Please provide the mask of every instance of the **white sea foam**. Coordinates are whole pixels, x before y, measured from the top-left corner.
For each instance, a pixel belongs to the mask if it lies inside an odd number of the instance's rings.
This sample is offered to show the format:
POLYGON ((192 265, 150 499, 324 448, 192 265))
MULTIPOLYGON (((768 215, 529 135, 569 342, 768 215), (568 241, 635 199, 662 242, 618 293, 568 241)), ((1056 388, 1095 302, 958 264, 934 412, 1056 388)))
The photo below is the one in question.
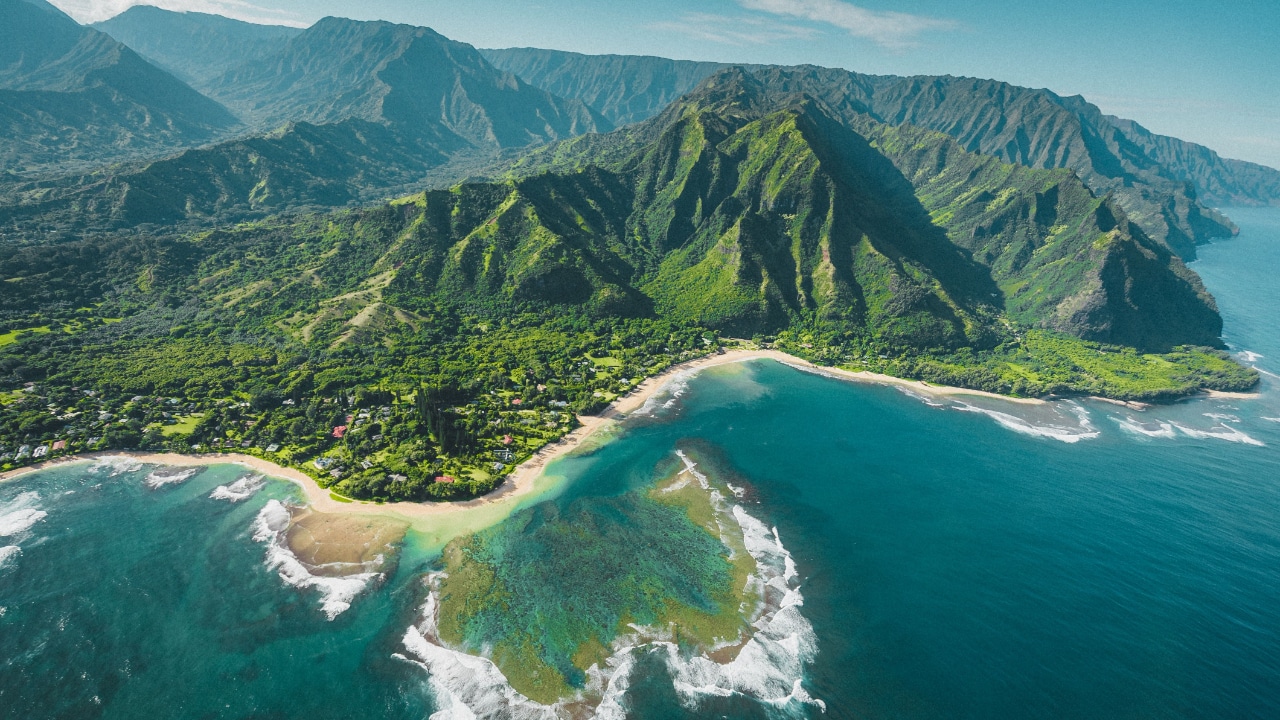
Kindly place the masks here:
POLYGON ((1244 362, 1249 363, 1254 363, 1266 356, 1251 351, 1245 350, 1238 353, 1238 357, 1244 362))
POLYGON ((900 385, 894 385, 893 387, 902 394, 917 400, 931 407, 944 407, 945 404, 932 397, 919 393, 907 387, 900 385))
POLYGON ((41 497, 34 490, 20 494, 12 500, 0 506, 0 537, 15 537, 24 540, 28 535, 29 529, 49 515, 35 505, 41 497))
POLYGON ((10 546, 0 547, 0 569, 4 569, 15 563, 17 559, 22 553, 20 546, 10 546))
POLYGON ((1026 435, 1053 439, 1068 443, 1076 443, 1084 440, 1097 438, 1100 434, 1090 422, 1088 411, 1083 407, 1073 403, 1069 406, 1080 421, 1080 426, 1072 428, 1055 425, 1038 425, 1011 414, 979 407, 963 402, 958 402, 952 407, 957 410, 982 414, 992 418, 1000 425, 1015 432, 1026 435))
POLYGON ((1280 418, 1272 417, 1263 417, 1260 419, 1271 422, 1280 423, 1280 418))
POLYGON ((1224 423, 1228 422, 1235 423, 1239 423, 1242 421, 1238 416, 1224 413, 1203 413, 1204 416, 1213 419, 1218 420, 1224 423))
POLYGON ((219 486, 208 496, 212 499, 229 501, 235 504, 251 497, 266 484, 262 475, 246 475, 227 485, 219 486))
POLYGON ((124 456, 104 456, 98 458, 93 466, 89 470, 95 474, 107 472, 111 478, 121 474, 135 472, 141 469, 143 464, 135 458, 124 456))
POLYGON ((153 490, 168 486, 181 484, 202 472, 204 468, 200 467, 190 468, 162 468, 152 472, 145 478, 144 483, 147 487, 153 490))
POLYGON ((733 660, 719 664, 705 655, 689 655, 673 642, 669 630, 632 626, 633 633, 615 639, 605 663, 591 667, 584 692, 552 706, 536 703, 515 691, 492 661, 445 647, 438 637, 439 585, 443 572, 427 576, 430 591, 419 625, 410 627, 402 640, 409 655, 395 655, 426 670, 440 709, 431 720, 474 718, 552 718, 565 716, 565 704, 599 698, 593 716, 599 720, 622 720, 629 715, 623 702, 638 657, 655 654, 666 665, 682 703, 693 711, 704 697, 742 695, 781 709, 806 704, 825 710, 825 703, 810 696, 802 684, 804 669, 817 653, 816 634, 800 610, 803 604, 796 564, 776 532, 735 504, 731 507, 686 454, 676 451, 684 466, 685 484, 694 480, 711 492, 712 503, 733 516, 742 532, 742 544, 756 562, 757 572, 748 579, 748 590, 756 591, 762 600, 750 615, 754 632, 733 660))
POLYGON ((313 588, 321 592, 323 613, 331 621, 350 608, 353 601, 370 583, 383 577, 380 572, 366 572, 336 577, 318 576, 292 553, 287 544, 287 532, 291 519, 290 511, 277 500, 271 499, 255 518, 253 540, 267 544, 266 565, 270 570, 275 570, 286 584, 300 589, 313 588))
POLYGON ((668 409, 674 407, 687 390, 689 383, 698 373, 700 369, 691 369, 676 374, 661 387, 647 398, 641 407, 630 414, 634 416, 652 416, 659 408, 668 409))
POLYGON ((1171 423, 1165 422, 1142 422, 1132 417, 1115 418, 1123 430, 1136 434, 1149 437, 1170 439, 1176 437, 1177 433, 1171 423))
POLYGON ((1173 426, 1189 437, 1200 439, 1215 439, 1261 447, 1265 447, 1265 443, 1254 438, 1236 428, 1222 424, 1209 429, 1201 429, 1189 428, 1174 422, 1173 426))

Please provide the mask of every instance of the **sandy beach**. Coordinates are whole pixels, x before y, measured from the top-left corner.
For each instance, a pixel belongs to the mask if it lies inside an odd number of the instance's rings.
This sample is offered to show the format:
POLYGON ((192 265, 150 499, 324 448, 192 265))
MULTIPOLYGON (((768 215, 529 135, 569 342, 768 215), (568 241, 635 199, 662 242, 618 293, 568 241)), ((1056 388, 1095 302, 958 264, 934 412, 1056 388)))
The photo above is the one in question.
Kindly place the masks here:
MULTIPOLYGON (((489 510, 512 509, 533 493, 548 464, 582 447, 589 440, 640 408, 676 376, 712 367, 761 359, 773 360, 799 370, 848 381, 898 386, 928 396, 981 396, 1019 404, 1038 405, 1048 401, 1031 398, 1013 398, 989 392, 937 385, 868 372, 859 372, 820 366, 776 350, 737 349, 711 355, 673 366, 661 374, 648 378, 626 395, 619 398, 599 415, 578 418, 581 426, 555 443, 549 444, 515 469, 499 489, 485 497, 462 502, 396 503, 382 504, 358 501, 345 502, 337 500, 308 475, 258 457, 234 453, 218 453, 193 455, 116 452, 94 453, 57 459, 0 474, 0 482, 61 464, 93 461, 101 458, 128 456, 144 463, 177 466, 220 464, 239 464, 260 474, 291 481, 303 489, 307 504, 317 512, 349 514, 389 514, 412 521, 437 519, 489 510)), ((1209 393, 1210 398, 1253 397, 1234 393, 1209 393)))

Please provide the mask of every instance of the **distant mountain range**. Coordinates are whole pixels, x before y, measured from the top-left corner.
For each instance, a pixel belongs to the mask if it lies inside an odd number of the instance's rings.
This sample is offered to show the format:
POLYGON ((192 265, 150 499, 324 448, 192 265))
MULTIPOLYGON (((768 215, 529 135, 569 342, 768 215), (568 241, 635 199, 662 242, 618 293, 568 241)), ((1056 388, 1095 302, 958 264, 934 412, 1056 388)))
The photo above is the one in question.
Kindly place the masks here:
POLYGON ((244 64, 257 61, 277 51, 283 43, 302 32, 300 28, 249 23, 209 14, 194 12, 179 13, 145 5, 135 5, 117 16, 92 26, 131 48, 148 60, 203 92, 207 92, 224 73, 244 64))
MULTIPOLYGON (((1280 205, 1280 171, 1248 162, 1224 159, 1208 148, 1150 132, 1133 122, 1106 115, 1081 97, 1061 97, 1049 91, 1023 88, 996 81, 966 78, 873 76, 817 67, 753 69, 781 92, 805 93, 846 114, 866 114, 891 125, 909 124, 952 135, 968 150, 1035 168, 1072 168, 1097 194, 1114 193, 1117 200, 1149 234, 1164 240, 1186 258, 1193 258, 1195 244, 1234 233, 1234 225, 1207 205, 1280 205)), ((514 49, 482 51, 495 66, 516 73, 531 83, 567 97, 578 97, 606 116, 638 120, 661 111, 670 98, 689 91, 724 65, 629 56, 590 56, 550 50, 514 49), (629 88, 621 97, 616 89, 629 88)))
POLYGON ((29 174, 89 166, 139 154, 154 154, 206 142, 233 131, 239 124, 237 118, 217 102, 197 92, 102 32, 81 26, 44 0, 0 0, 0 172, 29 174))

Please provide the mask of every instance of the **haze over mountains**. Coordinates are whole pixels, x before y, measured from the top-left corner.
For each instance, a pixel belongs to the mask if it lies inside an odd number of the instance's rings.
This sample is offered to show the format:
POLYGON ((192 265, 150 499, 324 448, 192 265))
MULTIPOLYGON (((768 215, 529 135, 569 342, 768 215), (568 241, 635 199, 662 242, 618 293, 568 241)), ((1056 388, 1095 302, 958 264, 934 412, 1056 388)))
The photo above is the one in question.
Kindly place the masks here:
MULTIPOLYGON (((478 175, 499 180, 425 196, 423 222, 431 239, 401 263, 420 289, 586 306, 604 314, 664 313, 731 333, 773 332, 806 318, 839 333, 862 328, 907 347, 983 347, 999 342, 1001 316, 1088 339, 1146 348, 1215 344, 1222 325, 1211 298, 1179 258, 1194 258, 1195 244, 1232 234, 1233 225, 1207 203, 1280 203, 1280 172, 1222 158, 1206 148, 1151 134, 1136 123, 1106 116, 1081 98, 970 78, 870 76, 820 67, 736 67, 644 57, 592 56, 533 49, 479 51, 422 27, 327 18, 304 30, 257 26, 212 16, 137 7, 97 27, 137 46, 140 56, 97 30, 82 28, 54 10, 20 0, 0 0, 43 54, 11 49, 0 76, 14 92, 81 92, 104 57, 122 58, 111 75, 170 89, 147 97, 149 122, 162 117, 169 136, 131 146, 139 160, 90 171, 12 182, 1 192, 0 223, 18 240, 43 242, 111 228, 185 226, 312 208, 340 207, 478 175), (239 128, 239 138, 193 147, 230 128, 239 128), (190 148, 157 160, 167 141, 190 148)), ((8 159, 32 143, 19 137, 0 143, 8 159)))
POLYGON ((44 0, 0 0, 0 159, 0 172, 29 173, 113 160, 135 154, 174 149, 205 142, 233 130, 239 123, 229 111, 138 56, 134 51, 101 32, 80 25, 44 0))

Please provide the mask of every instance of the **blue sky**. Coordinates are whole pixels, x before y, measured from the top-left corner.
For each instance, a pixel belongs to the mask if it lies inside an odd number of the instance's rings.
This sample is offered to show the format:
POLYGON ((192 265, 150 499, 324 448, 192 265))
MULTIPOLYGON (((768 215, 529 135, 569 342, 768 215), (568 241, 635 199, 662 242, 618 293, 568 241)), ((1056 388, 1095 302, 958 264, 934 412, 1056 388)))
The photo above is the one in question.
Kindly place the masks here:
MULTIPOLYGON (((144 4, 217 13, 244 19, 305 25, 325 15, 388 20, 429 26, 450 37, 482 47, 534 46, 594 53, 650 54, 676 58, 765 63, 807 63, 881 74, 943 74, 991 77, 1030 87, 1047 87, 1063 95, 1082 94, 1107 112, 1135 119, 1154 131, 1206 144, 1225 155, 1280 167, 1280 0, 1222 0, 1212 3, 1177 0, 967 0, 702 0, 376 0, 146 0, 144 4)), ((52 0, 81 21, 105 19, 139 0, 52 0)))

